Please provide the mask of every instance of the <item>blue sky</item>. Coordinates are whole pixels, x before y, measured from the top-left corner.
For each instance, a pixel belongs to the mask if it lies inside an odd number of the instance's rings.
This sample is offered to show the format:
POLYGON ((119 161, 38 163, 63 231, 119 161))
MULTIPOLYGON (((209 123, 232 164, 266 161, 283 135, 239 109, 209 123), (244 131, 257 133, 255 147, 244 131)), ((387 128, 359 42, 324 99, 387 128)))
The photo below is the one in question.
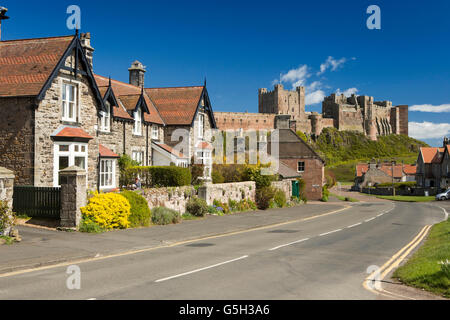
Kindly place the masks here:
POLYGON ((410 114, 411 135, 436 146, 441 145, 443 135, 450 135, 450 2, 445 0, 429 1, 319 1, 153 1, 50 1, 26 2, 14 0, 0 0, 0 5, 8 8, 11 19, 3 23, 2 36, 3 40, 12 39, 73 34, 66 26, 66 8, 73 4, 80 6, 82 13, 82 32, 92 32, 92 44, 95 49, 94 69, 96 73, 124 81, 128 80, 128 68, 135 59, 139 60, 147 66, 146 87, 200 85, 207 76, 209 93, 215 110, 257 112, 258 88, 271 88, 281 73, 284 86, 291 89, 296 82, 305 85, 309 93, 307 111, 321 111, 320 97, 336 91, 374 96, 376 100, 391 100, 395 105, 402 104, 414 106, 410 114), (381 30, 369 30, 366 26, 367 6, 377 4, 381 9, 381 30))

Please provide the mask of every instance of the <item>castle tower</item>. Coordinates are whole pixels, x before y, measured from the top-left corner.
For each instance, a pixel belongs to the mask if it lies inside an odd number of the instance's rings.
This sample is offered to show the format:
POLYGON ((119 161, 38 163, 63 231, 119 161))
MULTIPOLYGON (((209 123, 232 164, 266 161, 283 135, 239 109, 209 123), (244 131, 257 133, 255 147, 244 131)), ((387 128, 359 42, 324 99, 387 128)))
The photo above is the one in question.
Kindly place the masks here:
POLYGON ((304 87, 297 87, 295 91, 286 90, 282 84, 276 84, 273 91, 269 92, 266 88, 259 89, 259 113, 265 113, 285 115, 291 115, 293 119, 297 120, 299 119, 303 119, 305 114, 305 102, 306 96, 304 87))
POLYGON ((311 122, 312 134, 314 134, 317 138, 321 134, 323 129, 322 122, 322 116, 317 113, 318 112, 313 112, 311 116, 310 115, 311 122))

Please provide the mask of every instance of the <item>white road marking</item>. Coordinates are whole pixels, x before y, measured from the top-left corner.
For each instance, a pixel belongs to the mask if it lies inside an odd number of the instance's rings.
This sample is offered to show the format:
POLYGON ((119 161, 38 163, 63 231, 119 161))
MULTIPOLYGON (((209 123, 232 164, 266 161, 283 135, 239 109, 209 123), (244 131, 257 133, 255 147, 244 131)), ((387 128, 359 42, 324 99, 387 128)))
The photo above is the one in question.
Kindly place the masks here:
POLYGON ((369 222, 374 220, 376 217, 366 220, 365 221, 365 222, 369 222))
POLYGON ((319 235, 320 237, 335 233, 342 231, 342 229, 337 229, 339 230, 335 230, 330 232, 324 233, 319 235))
POLYGON ((245 259, 249 257, 248 255, 235 259, 231 260, 217 264, 203 268, 180 274, 173 276, 157 280, 154 282, 158 283, 170 280, 188 275, 196 273, 210 269, 217 267, 234 262, 245 259))
POLYGON ((95 298, 92 298, 88 299, 88 301, 94 301, 98 299, 95 298))
POLYGON ((348 227, 346 228, 352 228, 357 226, 362 225, 362 222, 355 224, 348 227))
POLYGON ((283 245, 281 245, 277 247, 270 249, 268 250, 270 251, 274 251, 279 249, 285 247, 300 243, 310 240, 310 238, 305 238, 307 239, 303 239, 298 241, 293 242, 283 245))
POLYGON ((384 213, 377 215, 377 217, 380 217, 384 215, 384 213))

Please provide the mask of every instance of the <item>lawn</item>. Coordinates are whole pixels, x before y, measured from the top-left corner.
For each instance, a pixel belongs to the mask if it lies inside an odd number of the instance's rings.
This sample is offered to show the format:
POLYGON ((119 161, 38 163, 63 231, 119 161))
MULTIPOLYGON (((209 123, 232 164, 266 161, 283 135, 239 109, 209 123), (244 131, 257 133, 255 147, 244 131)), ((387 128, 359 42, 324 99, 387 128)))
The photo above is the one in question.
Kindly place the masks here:
POLYGON ((428 238, 425 243, 409 260, 406 264, 396 270, 393 277, 398 279, 405 284, 432 292, 450 298, 450 276, 449 271, 445 272, 439 263, 450 258, 450 220, 436 225, 432 228, 428 238))
POLYGON ((332 196, 342 201, 353 202, 359 202, 359 200, 349 197, 340 196, 332 193, 330 193, 330 196, 332 196))
POLYGON ((427 196, 429 197, 421 196, 376 196, 377 198, 382 199, 395 201, 406 202, 427 202, 434 201, 436 197, 432 196, 427 196))

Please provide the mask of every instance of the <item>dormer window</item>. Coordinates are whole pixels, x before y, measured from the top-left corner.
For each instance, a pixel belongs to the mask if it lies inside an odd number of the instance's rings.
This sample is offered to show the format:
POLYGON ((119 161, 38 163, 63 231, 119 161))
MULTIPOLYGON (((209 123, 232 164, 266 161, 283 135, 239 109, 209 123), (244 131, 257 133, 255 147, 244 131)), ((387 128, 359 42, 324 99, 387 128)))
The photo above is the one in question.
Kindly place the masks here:
POLYGON ((135 112, 134 113, 134 119, 135 121, 133 130, 133 134, 136 135, 142 135, 142 114, 140 109, 139 109, 135 112))
POLYGON ((77 88, 74 84, 62 83, 62 120, 69 122, 77 122, 77 112, 78 114, 77 105, 77 88))
POLYGON ((101 119, 100 117, 101 122, 100 127, 100 131, 106 132, 110 132, 111 111, 111 108, 109 103, 106 103, 106 111, 102 111, 101 114, 101 119))
POLYGON ((199 114, 199 118, 198 122, 199 121, 198 132, 198 136, 201 140, 204 136, 204 124, 205 116, 203 114, 199 114))
POLYGON ((159 130, 158 126, 153 126, 152 129, 152 139, 155 140, 159 140, 159 130))

